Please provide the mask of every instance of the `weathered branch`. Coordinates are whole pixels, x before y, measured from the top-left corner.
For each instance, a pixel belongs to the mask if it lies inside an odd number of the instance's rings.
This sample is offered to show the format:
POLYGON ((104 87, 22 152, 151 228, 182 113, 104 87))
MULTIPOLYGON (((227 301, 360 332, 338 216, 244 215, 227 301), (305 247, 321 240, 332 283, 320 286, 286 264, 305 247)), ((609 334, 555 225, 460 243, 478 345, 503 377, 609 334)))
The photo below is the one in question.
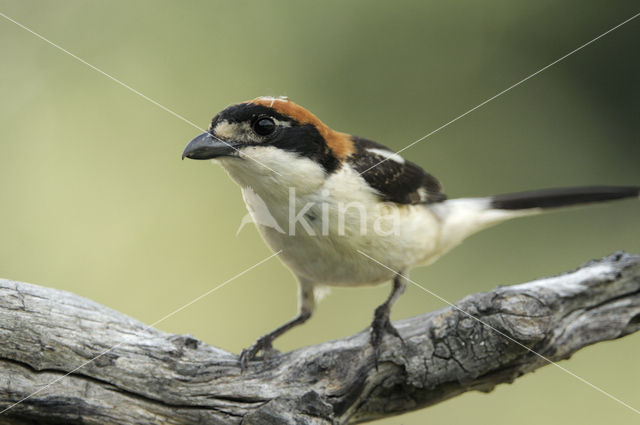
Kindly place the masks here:
POLYGON ((236 355, 211 347, 189 336, 166 334, 103 306, 70 293, 12 281, 0 280, 0 411, 38 391, 0 416, 0 424, 62 423, 131 424, 339 424, 363 422, 428 406, 470 390, 490 391, 497 384, 510 381, 549 362, 524 347, 528 347, 551 361, 562 360, 586 345, 623 336, 640 329, 640 257, 619 253, 566 274, 468 296, 452 307, 395 323, 405 340, 404 345, 395 338, 386 339, 377 371, 367 332, 281 355, 266 362, 254 362, 241 374, 236 355))

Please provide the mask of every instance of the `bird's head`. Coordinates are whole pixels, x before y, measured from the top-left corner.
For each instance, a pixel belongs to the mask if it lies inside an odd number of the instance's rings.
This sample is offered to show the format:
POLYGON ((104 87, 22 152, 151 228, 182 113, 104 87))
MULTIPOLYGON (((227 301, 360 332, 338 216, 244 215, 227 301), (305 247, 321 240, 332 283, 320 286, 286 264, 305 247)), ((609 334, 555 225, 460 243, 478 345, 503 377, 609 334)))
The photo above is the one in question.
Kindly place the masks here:
POLYGON ((254 178, 268 176, 275 178, 274 174, 287 180, 287 176, 298 179, 332 172, 341 166, 342 161, 354 151, 353 143, 350 135, 332 130, 309 111, 285 98, 262 97, 230 106, 218 113, 212 120, 209 130, 193 139, 186 147, 182 156, 191 159, 217 159, 239 183, 251 185, 254 178))

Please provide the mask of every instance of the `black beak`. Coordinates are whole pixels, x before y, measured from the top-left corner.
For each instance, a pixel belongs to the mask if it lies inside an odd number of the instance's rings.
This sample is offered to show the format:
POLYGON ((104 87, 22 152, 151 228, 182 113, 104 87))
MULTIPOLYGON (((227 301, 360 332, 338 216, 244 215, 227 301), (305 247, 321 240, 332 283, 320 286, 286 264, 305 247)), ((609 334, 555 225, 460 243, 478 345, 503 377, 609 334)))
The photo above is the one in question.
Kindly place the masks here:
POLYGON ((230 156, 228 157, 238 156, 238 152, 236 147, 237 143, 219 140, 214 140, 213 136, 209 133, 203 133, 189 142, 182 155, 182 159, 187 158, 200 160, 216 158, 222 156, 230 156))

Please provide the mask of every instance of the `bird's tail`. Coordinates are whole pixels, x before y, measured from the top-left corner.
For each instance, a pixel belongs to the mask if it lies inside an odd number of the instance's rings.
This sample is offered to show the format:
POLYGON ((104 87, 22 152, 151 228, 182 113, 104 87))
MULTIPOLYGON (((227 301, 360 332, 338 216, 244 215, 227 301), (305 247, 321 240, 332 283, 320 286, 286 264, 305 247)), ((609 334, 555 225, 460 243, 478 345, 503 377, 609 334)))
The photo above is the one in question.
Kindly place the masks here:
POLYGON ((481 198, 464 198, 447 200, 435 206, 434 210, 441 220, 442 226, 441 239, 446 249, 451 248, 470 235, 490 226, 512 218, 536 214, 558 208, 630 198, 640 198, 640 187, 634 186, 591 186, 581 187, 546 189, 505 194, 481 198))
POLYGON ((640 198, 640 187, 628 186, 591 186, 589 187, 556 188, 505 194, 490 197, 491 204, 491 208, 502 210, 546 209, 615 200, 629 198, 640 198))

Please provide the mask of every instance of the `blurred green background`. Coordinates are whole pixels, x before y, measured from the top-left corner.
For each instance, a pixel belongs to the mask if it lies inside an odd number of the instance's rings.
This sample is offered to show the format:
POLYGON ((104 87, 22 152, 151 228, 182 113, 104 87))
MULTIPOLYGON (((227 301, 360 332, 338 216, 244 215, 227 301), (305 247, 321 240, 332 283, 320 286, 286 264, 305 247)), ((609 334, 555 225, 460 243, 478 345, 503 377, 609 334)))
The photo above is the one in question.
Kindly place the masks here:
MULTIPOLYGON (((202 127, 226 105, 261 95, 285 95, 310 109, 332 127, 401 148, 638 12, 637 1, 539 1, 365 2, 62 1, 0 0, 1 11, 202 127)), ((0 171, 0 276, 76 292, 150 324, 271 254, 252 225, 235 234, 245 210, 239 190, 222 169, 207 162, 179 161, 183 147, 199 131, 0 17, 0 171)), ((403 153, 441 179, 449 196, 472 196, 545 187, 590 184, 640 184, 640 18, 619 29, 403 153)), ((640 254, 640 202, 627 201, 510 222, 476 236, 431 267, 413 270, 412 278, 452 302, 470 293, 565 271, 620 249, 640 254)), ((431 408, 378 422, 404 425, 430 423, 531 424, 638 423, 637 415, 555 367, 547 367, 487 394, 469 393, 431 408)), ((188 334, 235 353, 296 313, 296 285, 290 273, 274 258, 157 326, 164 331, 188 334)), ((364 329, 390 288, 334 289, 310 322, 277 341, 283 351, 346 336, 364 329)), ((639 334, 585 349, 561 365, 630 404, 640 409, 639 334)), ((442 308, 442 303, 411 286, 392 312, 395 320, 442 308)))

